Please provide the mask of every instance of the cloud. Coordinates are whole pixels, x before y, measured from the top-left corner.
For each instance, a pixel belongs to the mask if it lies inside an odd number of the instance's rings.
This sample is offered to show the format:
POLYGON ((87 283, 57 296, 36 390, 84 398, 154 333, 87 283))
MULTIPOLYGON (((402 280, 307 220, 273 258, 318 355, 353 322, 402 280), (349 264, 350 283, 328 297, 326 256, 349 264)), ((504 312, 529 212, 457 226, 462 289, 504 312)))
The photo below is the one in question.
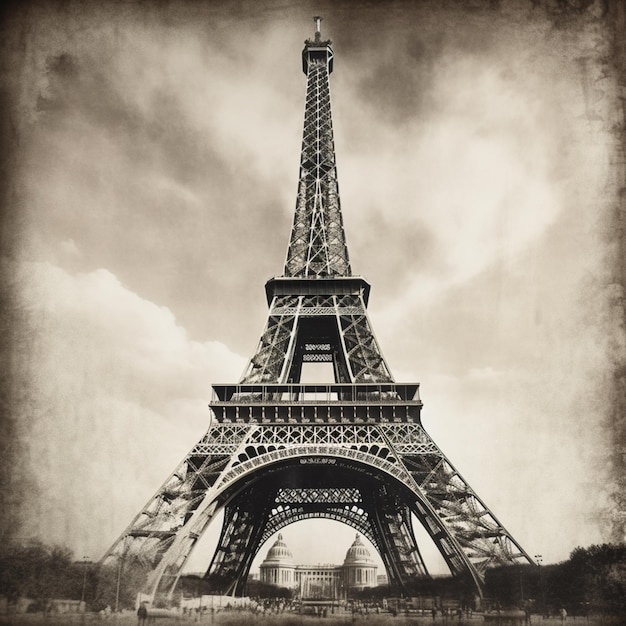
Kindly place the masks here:
MULTIPOLYGON (((275 46, 281 34, 246 22, 237 27, 237 41, 246 36, 250 46, 239 47, 221 30, 234 27, 219 17, 207 31, 188 23, 184 35, 157 20, 149 25, 131 18, 112 38, 111 23, 94 21, 72 40, 48 36, 43 22, 34 22, 31 36, 38 41, 38 56, 29 73, 29 84, 38 87, 36 97, 24 102, 24 108, 33 108, 33 119, 23 144, 26 165, 19 174, 26 195, 25 214, 29 227, 21 256, 29 259, 48 260, 73 271, 87 272, 106 266, 131 288, 168 305, 191 333, 201 337, 211 325, 248 350, 257 338, 241 331, 247 320, 232 291, 236 284, 258 288, 258 310, 263 311, 262 282, 281 270, 296 189, 304 76, 299 74, 299 53, 294 54, 295 73, 259 72, 257 62, 269 67, 275 62, 275 46), (231 316, 240 320, 237 328, 225 320, 215 303, 218 291, 231 316), (80 257, 66 255, 58 242, 73 239, 82 251, 80 257), (267 229, 268 223, 283 223, 282 229, 267 229)), ((74 14, 66 27, 72 29, 80 19, 74 14)), ((58 35, 59 23, 48 24, 58 35)))
POLYGON ((75 547, 97 559, 119 533, 209 426, 210 383, 237 379, 246 361, 221 343, 192 341, 167 308, 158 306, 127 290, 111 272, 104 270, 74 275, 47 263, 33 263, 14 269, 21 279, 23 303, 35 338, 28 364, 29 404, 21 407, 29 426, 28 451, 33 473, 38 477, 38 497, 31 499, 29 520, 24 520, 23 533, 45 534, 49 540, 64 543, 73 535, 75 547), (90 511, 87 525, 84 511, 90 511))
MULTIPOLYGON (((338 140, 343 202, 355 269, 369 277, 384 293, 407 297, 407 283, 416 298, 434 298, 498 262, 513 263, 566 211, 576 210, 588 224, 589 206, 602 191, 610 142, 607 133, 580 123, 585 109, 578 45, 564 35, 546 31, 543 23, 502 19, 501 13, 492 15, 498 26, 474 15, 471 29, 447 12, 446 27, 432 28, 432 13, 421 29, 399 26, 395 46, 381 33, 380 52, 370 63, 354 62, 338 80, 336 115, 343 131, 338 140), (401 87, 363 91, 363 85, 393 54, 400 54, 398 75, 404 76, 401 87), (433 57, 425 59, 406 53, 405 46, 426 36, 433 57), (376 249, 382 221, 385 232, 399 231, 392 250, 376 249), (385 281, 389 258, 396 260, 394 270, 399 280, 385 281), (387 99, 402 107, 402 123, 383 101, 387 99), (402 93, 423 88, 428 98, 403 98, 402 93), (423 63, 434 66, 427 79, 421 74, 423 63)), ((610 97, 603 104, 612 107, 610 97)))

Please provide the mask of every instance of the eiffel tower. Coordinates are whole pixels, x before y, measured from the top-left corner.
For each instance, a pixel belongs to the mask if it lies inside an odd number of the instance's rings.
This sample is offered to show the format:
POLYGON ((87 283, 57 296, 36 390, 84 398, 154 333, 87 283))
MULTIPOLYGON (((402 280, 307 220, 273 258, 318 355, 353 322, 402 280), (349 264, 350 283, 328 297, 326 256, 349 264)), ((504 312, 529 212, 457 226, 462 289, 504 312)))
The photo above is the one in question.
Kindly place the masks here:
POLYGON ((270 313, 257 349, 238 384, 213 385, 209 429, 111 547, 101 562, 144 568, 143 588, 150 596, 171 594, 195 544, 221 509, 225 512, 220 539, 205 576, 221 594, 243 595, 248 571, 261 545, 285 525, 309 518, 329 518, 352 526, 375 546, 383 561, 390 584, 405 588, 410 581, 429 576, 412 528, 412 516, 422 524, 454 575, 470 577, 480 595, 486 569, 496 565, 532 562, 529 557, 467 483, 422 426, 418 383, 395 383, 375 336, 366 312, 371 287, 362 277, 352 274, 342 220, 335 158, 329 87, 334 55, 330 40, 321 40, 320 18, 316 18, 315 39, 305 41, 301 64, 307 80, 304 126, 295 214, 283 275, 270 279, 265 286, 270 313), (335 382, 324 384, 301 383, 303 363, 331 363, 335 382))

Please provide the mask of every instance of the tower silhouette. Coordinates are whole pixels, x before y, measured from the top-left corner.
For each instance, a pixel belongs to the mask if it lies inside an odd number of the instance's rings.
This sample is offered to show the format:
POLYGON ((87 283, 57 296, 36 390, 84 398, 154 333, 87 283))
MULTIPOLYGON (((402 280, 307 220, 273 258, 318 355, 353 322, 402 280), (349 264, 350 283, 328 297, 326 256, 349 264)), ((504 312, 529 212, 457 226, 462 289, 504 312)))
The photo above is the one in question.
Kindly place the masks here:
POLYGON ((422 524, 454 575, 469 575, 479 592, 488 566, 532 561, 467 483, 423 428, 418 383, 395 383, 376 340, 367 313, 370 286, 363 277, 352 275, 342 220, 335 157, 329 88, 334 56, 330 41, 321 39, 320 18, 316 18, 315 39, 306 41, 301 60, 307 80, 304 126, 295 214, 283 275, 270 279, 265 286, 269 308, 268 320, 256 350, 238 384, 213 385, 210 428, 102 558, 103 563, 117 561, 120 568, 133 566, 146 575, 141 584, 150 595, 171 593, 196 542, 220 510, 225 510, 221 535, 206 575, 216 591, 242 596, 250 566, 261 545, 285 525, 308 518, 329 518, 352 526, 375 546, 384 562, 390 584, 405 587, 411 580, 429 576, 412 528, 412 515, 422 524), (331 363, 335 382, 310 384, 300 382, 304 363, 331 363))

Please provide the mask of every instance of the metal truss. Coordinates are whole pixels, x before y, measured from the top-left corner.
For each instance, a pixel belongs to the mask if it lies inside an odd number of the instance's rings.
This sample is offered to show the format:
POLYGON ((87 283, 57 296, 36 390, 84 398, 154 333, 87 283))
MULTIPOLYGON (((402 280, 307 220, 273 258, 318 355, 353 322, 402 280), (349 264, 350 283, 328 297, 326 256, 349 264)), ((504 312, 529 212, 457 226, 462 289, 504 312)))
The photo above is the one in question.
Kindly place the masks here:
POLYGON ((365 537, 379 550, 376 539, 372 532, 368 513, 355 505, 349 508, 341 507, 321 506, 310 507, 300 506, 279 511, 268 519, 261 543, 269 539, 275 532, 292 523, 309 519, 329 519, 343 523, 352 527, 365 537))
POLYGON ((346 294, 326 296, 275 296, 271 304, 268 321, 257 348, 242 379, 242 383, 275 383, 299 380, 302 363, 313 360, 326 360, 334 363, 337 382, 392 382, 393 378, 381 352, 369 321, 363 295, 346 294), (324 352, 312 351, 310 347, 321 345, 327 346, 324 352))
POLYGON ((225 515, 219 542, 206 576, 217 590, 224 594, 243 595, 247 576, 258 547, 265 520, 268 514, 270 503, 263 489, 253 487, 245 491, 234 504, 228 504, 225 508, 225 515))
POLYGON ((427 573, 412 532, 410 513, 415 514, 434 541, 453 573, 470 572, 480 587, 487 566, 526 561, 530 559, 433 442, 420 423, 335 424, 232 424, 216 422, 130 525, 105 557, 133 559, 152 568, 151 588, 154 593, 171 591, 192 549, 217 510, 225 506, 227 513, 218 550, 209 570, 209 578, 220 583, 220 589, 239 594, 257 549, 272 533, 293 522, 314 517, 332 518, 356 528, 380 550, 391 580, 399 585, 427 573), (315 486, 289 487, 273 468, 289 465, 288 477, 295 471, 316 477, 315 486), (372 492, 371 484, 380 485, 372 492))
POLYGON ((529 557, 471 488, 440 450, 436 454, 405 455, 402 460, 422 492, 427 496, 429 507, 417 506, 418 516, 437 545, 453 573, 460 573, 468 569, 468 561, 475 578, 481 580, 487 568, 497 565, 531 562, 529 557), (442 524, 449 530, 449 536, 436 531, 435 526, 442 524))
POLYGON ((384 561, 390 583, 402 587, 407 580, 423 577, 428 575, 426 567, 416 542, 411 523, 410 510, 407 499, 403 497, 389 485, 381 484, 377 489, 369 493, 365 506, 371 511, 373 516, 372 525, 379 533, 379 551, 384 561))
POLYGON ((341 213, 335 156, 330 99, 329 75, 332 70, 332 51, 329 41, 324 42, 308 42, 303 53, 304 68, 307 75, 307 85, 303 136, 297 197, 294 220, 285 267, 285 275, 306 277, 345 276, 351 273, 341 213))
POLYGON ((276 477, 272 476, 270 481, 261 479, 240 494, 226 506, 225 518, 219 543, 206 576, 214 589, 222 593, 243 594, 244 586, 251 563, 259 548, 272 534, 289 524, 313 517, 331 519, 348 524, 375 543, 376 539, 368 513, 364 510, 359 490, 342 488, 277 489, 275 483, 276 477))
MULTIPOLYGON (((256 351, 250 362, 247 370, 242 378, 242 382, 249 383, 267 383, 283 381, 285 376, 286 360, 286 355, 291 353, 294 337, 296 314, 288 315, 275 315, 270 311, 266 327, 262 334, 256 351)), ((291 296, 289 297, 276 297, 272 307, 284 306, 296 309, 300 298, 291 296)))
POLYGON ((332 519, 350 525, 367 538, 386 559, 391 582, 401 586, 410 578, 427 576, 427 572, 412 533, 409 509, 394 491, 380 486, 372 492, 369 473, 346 467, 337 467, 327 459, 318 458, 314 469, 291 464, 280 470, 271 470, 229 502, 221 538, 213 561, 206 576, 216 590, 225 593, 238 593, 247 576, 247 569, 259 547, 275 533, 288 524, 312 518, 332 519), (286 481, 297 482, 299 487, 276 487, 286 481), (312 481, 326 487, 309 487, 312 481), (248 539, 242 543, 242 536, 248 539))
MULTIPOLYGON (((368 319, 364 303, 361 296, 359 303, 361 305, 358 313, 342 314, 338 313, 341 337, 349 363, 352 382, 377 382, 392 381, 393 379, 380 350, 368 319)), ((342 302, 345 308, 359 308, 354 306, 357 299, 353 296, 343 296, 342 302)))
POLYGON ((353 527, 363 535, 379 549, 376 538, 372 532, 368 512, 363 509, 363 499, 359 490, 355 488, 320 488, 298 489, 291 488, 278 490, 273 507, 266 523, 261 540, 261 544, 265 543, 272 535, 289 524, 307 519, 320 518, 330 519, 342 522, 353 527))

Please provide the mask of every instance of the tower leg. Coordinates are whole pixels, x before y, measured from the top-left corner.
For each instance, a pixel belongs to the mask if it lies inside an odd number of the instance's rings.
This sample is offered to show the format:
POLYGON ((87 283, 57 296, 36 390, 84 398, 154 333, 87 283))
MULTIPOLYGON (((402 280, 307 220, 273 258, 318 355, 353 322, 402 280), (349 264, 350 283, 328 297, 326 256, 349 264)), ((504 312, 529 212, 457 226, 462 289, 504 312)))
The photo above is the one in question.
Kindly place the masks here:
POLYGON ((219 592, 228 595, 244 595, 247 578, 252 562, 258 550, 267 521, 270 505, 275 499, 276 488, 270 490, 252 487, 243 492, 225 508, 225 515, 219 542, 215 554, 205 575, 205 579, 212 583, 219 592))
POLYGON ((403 501, 386 486, 382 485, 366 498, 365 504, 371 516, 373 530, 380 546, 379 551, 387 571, 390 584, 406 589, 407 583, 411 581, 429 576, 424 562, 416 542, 412 527, 409 508, 403 501))

